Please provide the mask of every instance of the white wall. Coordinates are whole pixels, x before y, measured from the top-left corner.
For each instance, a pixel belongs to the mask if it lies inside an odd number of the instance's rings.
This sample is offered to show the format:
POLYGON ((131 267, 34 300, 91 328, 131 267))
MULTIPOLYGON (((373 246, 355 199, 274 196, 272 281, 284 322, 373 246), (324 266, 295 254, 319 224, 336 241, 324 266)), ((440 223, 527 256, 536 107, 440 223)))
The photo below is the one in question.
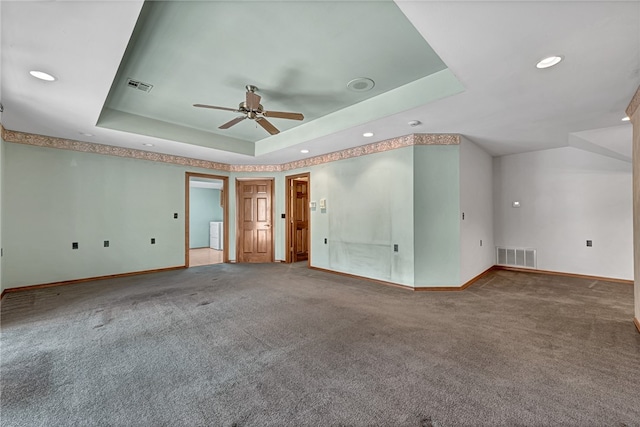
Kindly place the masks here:
MULTIPOLYGON (((5 142, 0 135, 0 248, 2 248, 2 229, 3 205, 2 201, 4 197, 4 178, 3 180, 4 172, 5 156, 4 152, 5 148, 5 142)), ((5 289, 3 278, 3 273, 4 255, 0 259, 0 292, 5 289)))
POLYGON ((495 264, 495 254, 493 224, 493 161, 492 157, 475 144, 463 137, 460 146, 460 210, 464 215, 464 221, 461 216, 460 229, 460 286, 483 272, 495 264))
POLYGON ((633 279, 631 164, 570 147, 505 156, 494 159, 494 222, 495 244, 501 246, 537 248, 537 269, 624 279, 633 279), (512 201, 521 201, 521 208, 512 208, 512 201), (586 247, 586 239, 593 240, 593 247, 586 247))
MULTIPOLYGON (((4 149, 5 143, 1 135, 1 129, 0 132, 0 248, 2 248, 2 200, 4 192, 3 190, 4 158, 4 149)), ((4 290, 5 286, 3 280, 3 271, 2 267, 4 262, 4 257, 0 257, 0 292, 4 290)), ((2 85, 1 66, 0 69, 0 102, 2 99, 2 85)), ((0 4, 0 23, 1 21, 1 13, 2 7, 0 4)), ((0 112, 0 124, 2 121, 2 112, 0 112)), ((0 31, 0 46, 1 44, 1 37, 2 31, 0 31)))
MULTIPOLYGON (((635 272, 634 293, 635 319, 640 323, 640 108, 637 108, 631 119, 633 127, 633 190, 634 234, 634 258, 635 272)), ((640 91, 640 86, 637 90, 640 91)))

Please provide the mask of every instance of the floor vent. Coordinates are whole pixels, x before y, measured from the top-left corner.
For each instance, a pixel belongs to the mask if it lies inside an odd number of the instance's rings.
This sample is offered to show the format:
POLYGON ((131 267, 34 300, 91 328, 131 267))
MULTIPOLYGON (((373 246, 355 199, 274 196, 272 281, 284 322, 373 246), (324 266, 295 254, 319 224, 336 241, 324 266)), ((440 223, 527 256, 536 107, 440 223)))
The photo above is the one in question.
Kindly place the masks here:
POLYGON ((530 268, 536 268, 537 263, 536 258, 536 249, 520 248, 497 247, 497 252, 496 253, 498 265, 512 266, 530 268))
POLYGON ((146 83, 134 80, 129 78, 128 80, 127 78, 127 86, 131 88, 137 89, 145 92, 149 92, 152 89, 153 85, 146 83))

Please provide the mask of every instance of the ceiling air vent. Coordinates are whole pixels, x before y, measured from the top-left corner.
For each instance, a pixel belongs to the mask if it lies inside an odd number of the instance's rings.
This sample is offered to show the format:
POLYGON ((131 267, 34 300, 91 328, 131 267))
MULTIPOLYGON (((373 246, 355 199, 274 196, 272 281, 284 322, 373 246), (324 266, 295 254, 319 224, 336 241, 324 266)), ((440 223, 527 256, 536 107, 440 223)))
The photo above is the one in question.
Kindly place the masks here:
POLYGON ((130 88, 136 89, 140 90, 144 92, 148 92, 152 89, 153 85, 135 80, 128 78, 127 81, 127 86, 130 88))

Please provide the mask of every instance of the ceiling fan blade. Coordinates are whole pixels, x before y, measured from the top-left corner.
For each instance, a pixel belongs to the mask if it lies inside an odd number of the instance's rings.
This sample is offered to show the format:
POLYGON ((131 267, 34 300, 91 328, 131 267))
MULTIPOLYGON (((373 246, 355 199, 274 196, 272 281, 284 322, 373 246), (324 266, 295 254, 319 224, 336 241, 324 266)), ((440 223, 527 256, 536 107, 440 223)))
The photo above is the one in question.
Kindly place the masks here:
POLYGON ((205 108, 221 110, 227 111, 240 112, 237 108, 231 108, 215 106, 202 104, 193 104, 194 107, 205 108))
POLYGON ((261 97, 255 93, 250 91, 247 91, 246 96, 246 104, 248 109, 251 110, 257 110, 260 104, 261 97))
POLYGON ((247 117, 245 114, 244 116, 240 116, 228 122, 223 124, 224 125, 219 126, 219 129, 227 129, 235 125, 241 121, 246 119, 247 117))
POLYGON ((262 114, 266 117, 281 118, 285 119, 298 120, 303 120, 304 118, 303 114, 299 113, 286 112, 270 111, 264 111, 262 114))
POLYGON ((267 119, 263 118, 256 118, 256 120, 255 121, 269 133, 272 135, 278 134, 279 130, 268 121, 267 119))

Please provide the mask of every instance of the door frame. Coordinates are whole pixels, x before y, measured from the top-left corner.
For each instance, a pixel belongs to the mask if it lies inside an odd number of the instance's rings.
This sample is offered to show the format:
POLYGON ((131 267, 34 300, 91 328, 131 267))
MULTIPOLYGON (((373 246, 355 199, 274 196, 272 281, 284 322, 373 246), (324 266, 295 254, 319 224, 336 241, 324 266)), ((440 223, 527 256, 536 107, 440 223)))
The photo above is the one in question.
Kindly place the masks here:
MULTIPOLYGON (((309 202, 311 199, 311 173, 309 172, 302 173, 288 176, 285 177, 285 200, 286 205, 285 216, 286 220, 285 247, 285 263, 293 263, 292 246, 295 232, 293 223, 291 220, 293 217, 293 211, 292 207, 293 195, 291 191, 293 181, 298 178, 307 177, 307 191, 309 202)), ((308 205, 308 221, 307 244, 308 252, 307 265, 311 267, 311 211, 308 205)))
POLYGON ((223 263, 229 263, 228 249, 229 223, 228 219, 229 215, 229 199, 228 195, 229 191, 228 181, 228 177, 224 176, 192 172, 185 172, 185 268, 189 267, 189 237, 190 232, 189 228, 190 222, 190 177, 196 177, 219 180, 223 181, 223 185, 221 197, 221 202, 223 206, 223 263))
POLYGON ((266 181, 271 181, 271 192, 270 196, 271 200, 271 224, 270 228, 271 238, 271 258, 270 263, 275 261, 275 213, 275 177, 243 177, 235 179, 236 206, 235 221, 235 231, 236 235, 235 237, 236 247, 235 246, 236 255, 235 261, 240 264, 240 248, 241 230, 239 218, 239 206, 241 206, 240 199, 240 189, 239 182, 266 181))

